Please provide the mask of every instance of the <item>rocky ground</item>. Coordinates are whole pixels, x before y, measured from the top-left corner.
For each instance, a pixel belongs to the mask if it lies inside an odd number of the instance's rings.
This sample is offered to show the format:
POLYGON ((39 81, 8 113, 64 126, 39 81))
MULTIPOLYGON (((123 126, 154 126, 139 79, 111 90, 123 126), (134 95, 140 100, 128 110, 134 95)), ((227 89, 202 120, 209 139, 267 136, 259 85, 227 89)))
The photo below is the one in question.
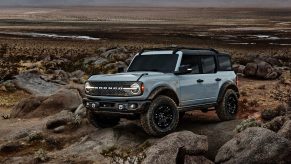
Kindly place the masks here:
POLYGON ((0 163, 166 163, 291 163, 290 156, 291 128, 290 117, 291 55, 290 42, 291 38, 290 9, 235 9, 151 8, 111 7, 74 7, 72 8, 1 8, 0 13, 0 157, 0 163), (90 125, 85 117, 85 109, 80 105, 83 95, 83 83, 91 74, 114 73, 119 66, 127 66, 132 56, 144 47, 166 47, 174 45, 190 47, 211 47, 231 54, 235 70, 239 76, 239 88, 241 95, 239 102, 239 112, 235 121, 221 122, 214 111, 203 113, 199 111, 187 113, 184 119, 182 119, 176 132, 160 138, 149 137, 141 128, 138 121, 122 120, 118 126, 105 129, 97 129, 90 125))
MULTIPOLYGON (((199 111, 187 113, 185 117, 181 122, 176 132, 161 138, 154 138, 147 135, 140 126, 138 121, 122 120, 118 126, 105 129, 96 129, 87 122, 85 108, 80 104, 84 95, 83 84, 90 74, 115 73, 118 66, 127 66, 135 52, 134 49, 120 48, 99 48, 94 55, 85 56, 73 58, 61 56, 27 56, 21 60, 13 59, 3 49, 0 60, 1 66, 0 103, 0 159, 1 163, 38 163, 42 162, 51 163, 162 163, 242 163, 291 163, 291 145, 291 109, 290 88, 291 84, 290 71, 290 66, 285 64, 286 60, 262 56, 255 59, 248 59, 248 62, 237 62, 234 67, 239 76, 239 87, 241 95, 240 102, 240 110, 236 120, 225 122, 219 121, 215 112, 203 113, 199 111)), ((242 59, 236 61, 247 61, 242 59)))

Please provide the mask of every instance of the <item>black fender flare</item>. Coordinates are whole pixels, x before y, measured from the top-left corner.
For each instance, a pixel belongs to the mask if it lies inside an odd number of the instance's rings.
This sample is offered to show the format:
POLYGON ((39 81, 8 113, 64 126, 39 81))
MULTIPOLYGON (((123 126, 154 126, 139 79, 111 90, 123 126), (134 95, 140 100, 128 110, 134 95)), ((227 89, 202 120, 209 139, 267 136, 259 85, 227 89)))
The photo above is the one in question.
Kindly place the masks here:
POLYGON ((227 83, 224 83, 220 89, 218 96, 217 103, 218 105, 222 100, 224 95, 227 89, 231 89, 235 91, 237 94, 238 99, 240 97, 238 88, 234 83, 230 82, 225 82, 227 83))
POLYGON ((172 91, 174 90, 168 87, 162 86, 161 86, 159 87, 158 87, 153 90, 152 91, 149 95, 147 99, 149 100, 153 100, 154 99, 159 95, 164 95, 169 97, 173 99, 177 105, 178 107, 179 105, 179 99, 175 91, 172 91))

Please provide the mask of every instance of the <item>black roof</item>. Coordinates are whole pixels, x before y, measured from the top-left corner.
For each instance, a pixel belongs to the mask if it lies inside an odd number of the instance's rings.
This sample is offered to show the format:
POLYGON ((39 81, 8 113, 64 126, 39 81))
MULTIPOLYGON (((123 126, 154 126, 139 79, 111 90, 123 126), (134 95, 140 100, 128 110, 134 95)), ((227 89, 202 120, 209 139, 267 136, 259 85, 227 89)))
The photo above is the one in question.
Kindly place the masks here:
POLYGON ((145 52, 152 51, 165 51, 169 50, 174 52, 172 53, 175 54, 179 51, 181 51, 186 54, 188 53, 191 54, 216 54, 216 55, 220 54, 217 50, 210 48, 195 48, 179 47, 167 47, 163 48, 152 48, 142 49, 139 54, 140 55, 145 52))

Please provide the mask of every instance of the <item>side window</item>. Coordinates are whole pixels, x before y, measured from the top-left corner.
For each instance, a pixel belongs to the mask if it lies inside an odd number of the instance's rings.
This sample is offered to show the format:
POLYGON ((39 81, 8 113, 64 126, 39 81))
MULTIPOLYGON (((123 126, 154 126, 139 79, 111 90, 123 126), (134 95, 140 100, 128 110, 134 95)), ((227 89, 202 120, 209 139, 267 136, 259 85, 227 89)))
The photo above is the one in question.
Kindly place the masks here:
POLYGON ((232 69, 230 58, 229 56, 218 56, 219 70, 222 71, 231 71, 232 69))
POLYGON ((205 74, 211 73, 215 73, 216 66, 215 61, 215 60, 214 56, 202 56, 201 59, 202 68, 202 72, 205 74))
POLYGON ((199 56, 191 55, 183 55, 181 63, 181 67, 183 65, 190 65, 192 69, 192 72, 190 73, 194 74, 198 74, 200 73, 199 68, 199 56))

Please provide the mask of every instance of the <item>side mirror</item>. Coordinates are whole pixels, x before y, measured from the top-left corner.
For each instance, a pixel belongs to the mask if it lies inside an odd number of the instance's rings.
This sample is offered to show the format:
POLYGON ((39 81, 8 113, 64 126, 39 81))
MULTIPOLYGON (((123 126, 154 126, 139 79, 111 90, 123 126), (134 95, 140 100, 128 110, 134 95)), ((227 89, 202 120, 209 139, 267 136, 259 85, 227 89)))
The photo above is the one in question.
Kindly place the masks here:
POLYGON ((180 66, 178 71, 175 72, 176 76, 177 75, 187 74, 192 72, 192 69, 190 65, 184 65, 180 66))
POLYGON ((117 71, 118 73, 122 73, 125 72, 125 68, 123 67, 118 67, 117 71))

